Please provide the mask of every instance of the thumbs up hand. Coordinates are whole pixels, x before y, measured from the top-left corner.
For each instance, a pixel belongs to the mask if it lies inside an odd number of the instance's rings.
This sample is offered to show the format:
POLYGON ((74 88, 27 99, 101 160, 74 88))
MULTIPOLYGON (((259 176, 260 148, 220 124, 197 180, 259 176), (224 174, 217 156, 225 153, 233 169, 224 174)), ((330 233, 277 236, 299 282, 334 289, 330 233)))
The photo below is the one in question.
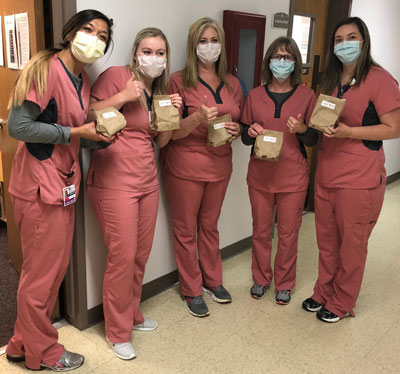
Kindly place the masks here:
POLYGON ((143 82, 135 80, 135 76, 133 72, 131 72, 131 75, 127 82, 125 87, 123 91, 122 92, 125 99, 125 102, 130 102, 138 100, 143 94, 145 87, 143 82))
POLYGON ((197 112, 199 116, 200 123, 208 124, 209 123, 216 119, 218 115, 218 111, 216 107, 210 107, 206 106, 208 98, 206 94, 203 98, 202 104, 197 112))
POLYGON ((306 132, 307 131, 307 127, 304 122, 304 120, 302 116, 302 114, 299 114, 295 117, 290 116, 287 122, 287 126, 290 133, 297 133, 302 134, 306 132))

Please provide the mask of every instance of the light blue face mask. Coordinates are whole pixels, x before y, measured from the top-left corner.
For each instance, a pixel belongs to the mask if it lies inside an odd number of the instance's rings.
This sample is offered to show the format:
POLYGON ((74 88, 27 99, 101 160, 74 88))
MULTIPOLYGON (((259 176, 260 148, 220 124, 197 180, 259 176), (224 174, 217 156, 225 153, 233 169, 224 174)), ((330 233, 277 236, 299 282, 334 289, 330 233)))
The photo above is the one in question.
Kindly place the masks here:
POLYGON ((334 53, 342 63, 346 65, 351 64, 357 60, 361 52, 360 46, 360 42, 361 41, 358 40, 354 41, 344 41, 334 46, 334 53))
POLYGON ((280 82, 281 82, 288 78, 290 75, 294 70, 294 61, 285 61, 283 58, 279 60, 270 60, 270 62, 269 67, 272 72, 273 76, 280 82))

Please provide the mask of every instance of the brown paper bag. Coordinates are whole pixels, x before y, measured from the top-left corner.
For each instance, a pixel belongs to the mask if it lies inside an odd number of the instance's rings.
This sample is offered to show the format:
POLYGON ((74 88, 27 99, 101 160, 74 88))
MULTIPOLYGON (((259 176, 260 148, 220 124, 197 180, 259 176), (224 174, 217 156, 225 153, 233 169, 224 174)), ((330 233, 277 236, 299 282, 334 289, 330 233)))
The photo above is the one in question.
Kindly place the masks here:
POLYGON ((179 111, 176 107, 172 105, 171 98, 169 95, 155 95, 153 98, 150 129, 158 131, 166 131, 175 130, 180 128, 180 120, 179 111))
POLYGON ((346 100, 334 97, 328 95, 320 94, 317 102, 310 119, 309 126, 313 128, 326 133, 331 135, 331 133, 328 129, 329 126, 334 127, 340 116, 344 107, 346 100))
POLYGON ((110 138, 117 133, 126 127, 126 122, 125 118, 122 113, 121 113, 113 107, 109 107, 99 110, 95 110, 91 109, 91 113, 92 112, 95 119, 96 131, 108 138, 110 138))
POLYGON ((216 118, 212 123, 208 125, 208 139, 207 144, 214 147, 218 147, 232 141, 232 136, 224 126, 226 122, 232 122, 231 114, 227 114, 216 118))
POLYGON ((264 135, 258 135, 255 142, 254 151, 255 158, 263 160, 274 161, 278 161, 281 152, 283 141, 283 137, 284 133, 279 131, 268 130, 264 130, 264 135))

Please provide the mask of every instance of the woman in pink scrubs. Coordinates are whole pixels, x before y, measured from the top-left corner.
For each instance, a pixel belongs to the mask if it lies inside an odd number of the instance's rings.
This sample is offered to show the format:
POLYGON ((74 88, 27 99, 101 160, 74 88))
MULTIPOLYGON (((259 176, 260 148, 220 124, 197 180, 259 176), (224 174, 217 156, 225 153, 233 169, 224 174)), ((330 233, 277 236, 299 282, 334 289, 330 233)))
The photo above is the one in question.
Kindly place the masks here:
POLYGON ((199 317, 209 315, 208 308, 202 297, 202 290, 210 293, 213 299, 220 303, 231 302, 231 296, 222 284, 222 266, 219 245, 218 221, 222 205, 232 170, 232 151, 230 143, 214 148, 207 145, 207 125, 218 116, 230 113, 234 122, 226 122, 225 126, 235 139, 239 136, 241 129, 238 123, 243 105, 243 96, 239 81, 227 72, 224 32, 214 19, 206 17, 197 21, 190 26, 187 44, 185 68, 171 76, 170 92, 179 93, 183 100, 181 129, 173 131, 172 140, 164 151, 163 170, 166 189, 172 212, 175 257, 179 274, 181 291, 190 313, 199 317))
POLYGON ((345 106, 336 128, 330 128, 332 134, 323 137, 319 152, 315 183, 315 216, 319 256, 318 276, 312 296, 304 301, 302 305, 305 310, 317 313, 317 317, 324 322, 336 322, 347 315, 354 315, 354 309, 361 286, 367 254, 368 240, 379 216, 383 202, 386 178, 382 140, 400 137, 400 94, 398 84, 391 75, 372 60, 370 53, 370 36, 366 25, 361 19, 354 17, 341 21, 336 27, 331 40, 324 78, 321 87, 321 92, 346 99, 345 106))
MULTIPOLYGON (((139 309, 145 268, 151 249, 154 233, 159 199, 157 171, 153 141, 160 147, 164 147, 170 139, 172 131, 160 132, 150 130, 150 117, 153 95, 166 94, 169 78, 169 69, 170 47, 165 35, 158 28, 145 28, 138 33, 134 42, 130 66, 116 66, 108 69, 100 75, 91 90, 91 108, 100 109, 111 106, 122 112, 126 119, 127 127, 115 143, 104 149, 93 152, 87 180, 89 200, 103 232, 108 253, 103 285, 103 304, 105 320, 106 337, 112 346, 114 354, 119 358, 127 360, 137 356, 131 341, 132 330, 150 331, 157 327, 157 322, 143 316, 139 309)), ((182 101, 178 94, 172 94, 171 99, 172 104, 179 108, 182 101)))
POLYGON ((110 44, 112 20, 96 10, 86 10, 78 13, 63 27, 61 49, 52 49, 39 52, 31 60, 19 76, 13 90, 10 102, 11 111, 8 122, 10 135, 20 140, 14 161, 9 188, 14 206, 15 219, 21 234, 23 261, 18 292, 18 308, 14 334, 8 344, 6 351, 8 360, 14 362, 25 361, 26 367, 32 370, 50 369, 56 371, 67 371, 75 369, 83 364, 84 356, 67 351, 58 341, 58 334, 50 319, 57 297, 59 288, 68 267, 74 227, 74 203, 77 198, 81 175, 78 157, 81 138, 97 141, 109 141, 97 133, 93 122, 85 124, 89 106, 90 81, 84 70, 85 66, 103 56, 110 44))
POLYGON ((247 179, 253 219, 252 254, 252 271, 254 284, 250 291, 252 297, 258 299, 263 298, 274 277, 276 291, 275 302, 284 306, 289 303, 296 279, 296 266, 298 247, 298 237, 308 184, 308 171, 307 156, 304 145, 311 146, 316 143, 318 136, 316 130, 306 127, 315 104, 315 96, 312 90, 300 84, 302 64, 300 52, 294 40, 286 37, 280 37, 271 44, 264 57, 262 75, 264 84, 252 90, 249 94, 242 115, 243 130, 242 137, 243 144, 252 145, 252 153, 249 164, 247 179), (283 132, 283 143, 281 153, 277 162, 256 159, 253 154, 256 137, 264 134, 264 129, 283 132), (273 213, 276 206, 278 229, 278 246, 274 264, 274 276, 271 264, 273 213))

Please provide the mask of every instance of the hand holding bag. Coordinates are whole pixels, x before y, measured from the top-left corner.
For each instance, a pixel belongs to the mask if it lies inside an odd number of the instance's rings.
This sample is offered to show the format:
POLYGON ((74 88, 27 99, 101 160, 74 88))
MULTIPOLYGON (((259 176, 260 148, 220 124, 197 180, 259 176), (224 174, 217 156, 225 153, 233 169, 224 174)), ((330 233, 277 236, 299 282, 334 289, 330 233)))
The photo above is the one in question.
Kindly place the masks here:
POLYGON ((218 117, 210 124, 208 124, 208 138, 207 143, 209 146, 218 147, 232 141, 232 136, 225 127, 225 122, 232 122, 231 114, 225 114, 225 115, 218 117))
POLYGON ((121 113, 113 107, 109 107, 99 110, 90 109, 93 114, 96 128, 96 131, 100 133, 109 139, 117 133, 126 127, 126 122, 125 118, 122 113, 121 113))
POLYGON ((284 132, 269 130, 264 130, 264 135, 257 135, 254 147, 254 152, 255 158, 263 160, 272 161, 279 161, 279 158, 282 148, 284 132))

